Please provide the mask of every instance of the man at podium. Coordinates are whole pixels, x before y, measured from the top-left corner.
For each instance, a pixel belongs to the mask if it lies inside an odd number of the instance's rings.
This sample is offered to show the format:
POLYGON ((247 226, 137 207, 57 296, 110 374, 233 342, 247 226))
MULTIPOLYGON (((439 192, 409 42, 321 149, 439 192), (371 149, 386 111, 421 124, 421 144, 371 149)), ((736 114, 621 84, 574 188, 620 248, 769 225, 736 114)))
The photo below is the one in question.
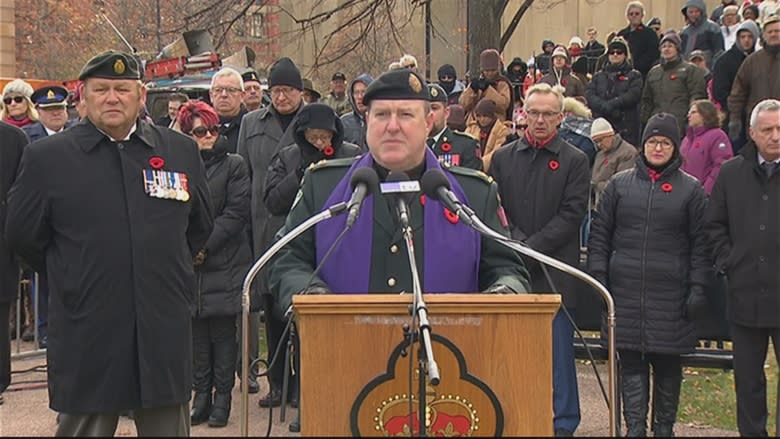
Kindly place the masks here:
MULTIPOLYGON (((276 236, 281 236, 324 208, 350 199, 353 191, 352 175, 361 168, 373 168, 381 181, 400 174, 412 181, 419 180, 424 172, 431 169, 441 169, 451 184, 451 188, 461 201, 469 205, 488 226, 508 236, 507 226, 494 181, 482 172, 460 167, 443 168, 425 143, 433 122, 427 86, 419 74, 407 69, 385 72, 369 86, 363 98, 367 107, 367 142, 370 152, 357 158, 321 162, 309 168, 285 225, 276 236)), ((338 243, 337 241, 347 222, 345 214, 324 221, 297 238, 281 251, 271 265, 269 275, 270 289, 278 295, 279 313, 288 310, 294 294, 351 293, 412 293, 412 278, 407 251, 393 198, 378 188, 364 200, 354 224, 338 243)), ((423 293, 464 293, 481 291, 492 293, 526 293, 529 287, 528 274, 520 256, 496 242, 483 238, 437 201, 425 197, 419 192, 406 195, 420 281, 423 293)))

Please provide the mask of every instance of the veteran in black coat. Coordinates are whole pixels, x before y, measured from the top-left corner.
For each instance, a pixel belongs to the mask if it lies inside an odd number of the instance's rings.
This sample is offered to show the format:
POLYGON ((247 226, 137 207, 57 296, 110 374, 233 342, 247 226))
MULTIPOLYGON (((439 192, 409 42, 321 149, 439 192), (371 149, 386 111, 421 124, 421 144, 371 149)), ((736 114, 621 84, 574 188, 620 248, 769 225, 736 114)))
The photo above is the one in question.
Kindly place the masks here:
POLYGON ((49 407, 64 414, 58 434, 112 434, 117 424, 88 425, 98 415, 116 416, 120 411, 135 410, 137 424, 151 410, 164 410, 154 428, 141 430, 147 434, 189 434, 187 408, 192 383, 191 316, 195 283, 193 255, 202 248, 212 229, 212 215, 204 168, 194 141, 179 133, 137 119, 146 92, 138 80, 138 62, 132 55, 108 50, 90 60, 81 72, 88 114, 86 119, 67 131, 40 140, 24 150, 19 175, 9 195, 6 235, 12 248, 37 271, 46 272, 50 283, 48 359, 49 407))

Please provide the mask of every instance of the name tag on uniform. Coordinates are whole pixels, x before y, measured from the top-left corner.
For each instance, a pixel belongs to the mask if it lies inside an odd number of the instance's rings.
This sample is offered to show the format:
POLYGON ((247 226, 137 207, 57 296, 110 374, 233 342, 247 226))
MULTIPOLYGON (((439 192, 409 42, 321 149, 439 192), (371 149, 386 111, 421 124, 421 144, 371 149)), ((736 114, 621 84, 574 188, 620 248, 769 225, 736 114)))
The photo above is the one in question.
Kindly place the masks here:
POLYGON ((169 171, 150 169, 143 170, 145 192, 148 196, 156 198, 176 200, 186 202, 191 198, 188 189, 188 182, 187 175, 183 173, 169 171))

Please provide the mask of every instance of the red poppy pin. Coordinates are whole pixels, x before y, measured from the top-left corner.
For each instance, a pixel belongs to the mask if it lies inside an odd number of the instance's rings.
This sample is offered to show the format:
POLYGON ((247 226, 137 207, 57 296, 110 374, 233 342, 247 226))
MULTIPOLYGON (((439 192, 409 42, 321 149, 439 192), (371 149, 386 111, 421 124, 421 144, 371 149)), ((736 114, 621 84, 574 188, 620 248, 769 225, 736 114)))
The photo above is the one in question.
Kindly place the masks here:
POLYGON ((426 200, 426 198, 424 194, 419 197, 419 201, 422 206, 425 206, 426 200))
POLYGON ((677 78, 677 77, 676 73, 672 73, 670 76, 670 80, 676 80, 677 78))
POLYGON ((560 165, 560 163, 556 160, 553 159, 548 162, 548 166, 550 170, 555 171, 559 169, 560 165))
POLYGON ((626 81, 627 79, 628 78, 624 75, 621 75, 617 78, 621 81, 626 81))
POLYGON ((453 146, 449 143, 445 143, 447 142, 443 143, 440 146, 442 152, 447 152, 451 151, 452 147, 453 146))
POLYGON ((607 165, 609 161, 609 160, 605 158, 602 163, 602 166, 607 165))
POLYGON ((158 170, 163 168, 165 164, 165 160, 161 157, 157 156, 152 156, 149 160, 149 164, 153 169, 158 170))
POLYGON ((325 157, 329 157, 333 156, 334 152, 335 152, 334 148, 330 145, 329 145, 325 147, 322 151, 325 156, 325 157))
POLYGON ((561 81, 561 85, 563 86, 567 86, 568 82, 568 80, 566 79, 562 79, 561 81))
POLYGON ((667 182, 665 184, 664 182, 661 186, 662 191, 666 192, 667 193, 671 192, 673 188, 671 184, 667 182))
POLYGON ((450 209, 444 208, 444 213, 445 217, 450 223, 455 224, 457 223, 459 219, 457 215, 449 210, 450 209))
POLYGON ((701 141, 696 141, 693 146, 695 147, 693 148, 700 148, 701 146, 701 141))

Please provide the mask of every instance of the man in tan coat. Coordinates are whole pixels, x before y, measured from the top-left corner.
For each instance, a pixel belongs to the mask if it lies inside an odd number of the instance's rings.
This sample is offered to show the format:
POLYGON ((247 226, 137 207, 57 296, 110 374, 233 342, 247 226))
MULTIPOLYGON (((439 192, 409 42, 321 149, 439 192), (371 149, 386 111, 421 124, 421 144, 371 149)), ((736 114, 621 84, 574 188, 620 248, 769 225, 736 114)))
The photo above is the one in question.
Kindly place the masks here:
POLYGON ((495 116, 500 122, 511 118, 512 103, 511 82, 501 74, 500 56, 498 51, 494 49, 486 49, 480 55, 480 76, 472 80, 460 96, 459 103, 467 113, 467 123, 474 120, 474 110, 478 102, 484 98, 492 100, 495 104, 495 116))
POLYGON ((605 118, 596 118, 591 126, 591 138, 598 149, 592 171, 591 183, 596 203, 611 177, 617 173, 634 167, 637 155, 637 148, 624 140, 614 130, 610 123, 605 118))

